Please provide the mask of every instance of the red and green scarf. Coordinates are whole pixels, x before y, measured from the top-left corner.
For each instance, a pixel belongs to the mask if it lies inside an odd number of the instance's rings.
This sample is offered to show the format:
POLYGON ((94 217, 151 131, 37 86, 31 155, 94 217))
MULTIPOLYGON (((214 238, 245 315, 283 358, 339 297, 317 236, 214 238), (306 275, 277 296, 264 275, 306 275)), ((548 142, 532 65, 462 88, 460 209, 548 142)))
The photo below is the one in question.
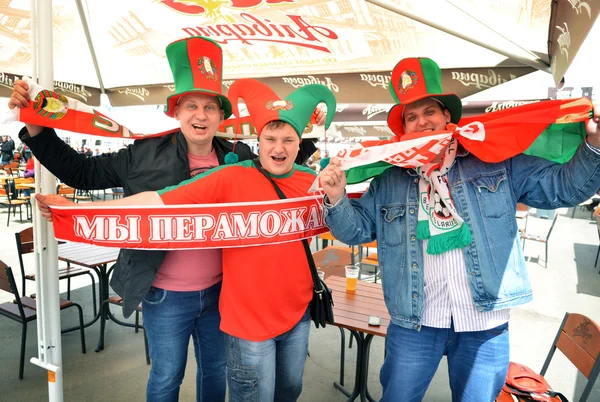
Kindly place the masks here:
MULTIPOLYGON (((394 141, 365 142, 342 151, 337 155, 342 161, 342 169, 346 171, 349 184, 358 183, 378 175, 391 166, 400 166, 443 175, 447 161, 443 160, 437 169, 428 169, 438 156, 445 153, 453 139, 484 162, 500 162, 523 152, 561 162, 569 160, 585 137, 585 124, 590 118, 592 103, 586 98, 546 101, 463 119, 457 125, 448 125, 445 131, 406 134, 394 141)), ((19 121, 42 126, 99 136, 134 138, 144 138, 165 135, 173 131, 151 134, 135 134, 120 124, 79 101, 68 98, 30 83, 30 95, 32 99, 28 108, 20 109, 17 117, 19 121)), ((142 239, 142 243, 131 244, 126 242, 119 247, 144 248, 170 248, 169 244, 152 243, 149 239, 142 239)), ((80 241, 69 218, 56 223, 62 233, 69 230, 73 235, 69 240, 80 241)), ((461 246, 468 240, 466 236, 458 236, 459 242, 449 242, 447 246, 433 247, 438 252, 461 246)), ((113 208, 110 215, 121 217, 119 222, 125 222, 127 211, 121 208, 113 208)), ((98 212, 96 208, 77 208, 77 212, 90 216, 98 212)), ((428 223, 430 242, 435 237, 441 234, 428 223)), ((436 194, 445 199, 443 190, 438 189, 431 194, 435 202, 436 194)), ((431 183, 431 175, 421 174, 422 179, 431 183)), ((178 214, 177 208, 169 207, 168 214, 178 214)), ((451 214, 457 223, 463 222, 458 215, 451 214)), ((425 237, 426 233, 424 229, 419 232, 425 237)), ((317 181, 311 190, 318 188, 317 181)), ((219 219, 216 212, 213 219, 219 219)), ((266 237, 263 242, 270 243, 266 237)))
MULTIPOLYGON (((360 183, 378 175, 392 166, 396 166, 413 169, 430 163, 443 151, 453 137, 467 150, 485 162, 494 163, 501 162, 521 153, 537 156, 563 163, 570 160, 586 135, 585 126, 589 120, 593 106, 590 100, 586 98, 564 100, 549 100, 462 119, 458 125, 448 124, 447 130, 421 133, 408 133, 398 139, 379 141, 366 141, 340 151, 337 156, 342 160, 342 170, 346 171, 348 184, 360 183)), ((318 188, 318 183, 314 183, 313 190, 318 188)))
MULTIPOLYGON (((547 101, 462 119, 458 125, 448 124, 445 131, 406 134, 395 140, 365 142, 341 151, 337 156, 341 161, 342 170, 346 171, 348 184, 356 184, 376 176, 393 166, 415 169, 421 178, 419 185, 420 201, 417 238, 428 239, 428 254, 439 254, 452 249, 464 247, 471 242, 471 232, 455 209, 447 186, 446 175, 453 163, 458 143, 484 162, 495 163, 500 162, 522 153, 541 157, 563 163, 569 160, 586 137, 585 125, 590 118, 593 103, 586 98, 579 99, 547 101)), ((316 191, 319 187, 318 178, 310 189, 316 191)))

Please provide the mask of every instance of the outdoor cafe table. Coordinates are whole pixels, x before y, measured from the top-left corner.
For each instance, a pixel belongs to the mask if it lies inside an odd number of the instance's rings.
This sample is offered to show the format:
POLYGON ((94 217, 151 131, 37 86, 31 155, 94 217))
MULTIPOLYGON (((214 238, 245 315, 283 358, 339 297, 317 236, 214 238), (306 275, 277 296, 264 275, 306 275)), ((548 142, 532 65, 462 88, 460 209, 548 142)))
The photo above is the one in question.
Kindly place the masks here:
POLYGON ((19 190, 29 189, 34 190, 35 188, 35 183, 20 183, 15 185, 16 189, 19 190))
POLYGON ((346 278, 337 276, 330 276, 325 279, 327 286, 331 289, 334 303, 333 308, 335 325, 349 330, 356 340, 357 348, 357 359, 354 389, 350 393, 343 385, 343 370, 341 374, 340 383, 334 382, 334 386, 348 397, 348 401, 353 401, 360 396, 361 402, 368 400, 375 401, 370 395, 367 386, 368 369, 370 345, 373 337, 378 336, 385 337, 390 320, 385 304, 381 285, 359 281, 355 292, 346 292, 346 278), (367 323, 370 316, 379 316, 381 320, 381 326, 372 326, 367 323))
MULTIPOLYGON (((135 327, 135 325, 123 322, 116 319, 111 313, 109 307, 109 277, 107 268, 108 264, 116 261, 119 253, 120 248, 105 247, 88 244, 67 242, 63 244, 58 244, 58 259, 62 261, 92 269, 95 271, 99 279, 99 310, 93 320, 83 325, 87 327, 93 324, 99 319, 101 320, 100 338, 97 347, 95 351, 98 352, 104 349, 104 337, 105 323, 108 318, 121 325, 135 327)), ((77 327, 62 331, 65 332, 80 329, 77 327)))

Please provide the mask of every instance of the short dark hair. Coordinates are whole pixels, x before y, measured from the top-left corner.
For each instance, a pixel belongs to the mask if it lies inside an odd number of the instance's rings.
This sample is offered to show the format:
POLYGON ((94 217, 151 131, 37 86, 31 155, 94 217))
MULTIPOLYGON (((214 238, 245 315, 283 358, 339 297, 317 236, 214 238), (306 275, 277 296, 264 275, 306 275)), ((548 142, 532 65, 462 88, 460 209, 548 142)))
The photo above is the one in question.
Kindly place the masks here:
POLYGON ((273 120, 266 124, 263 129, 266 128, 273 130, 280 128, 289 123, 286 122, 281 120, 273 120))
MULTIPOLYGON (((443 113, 445 111, 448 110, 449 114, 450 113, 446 106, 440 101, 434 97, 426 97, 428 98, 423 98, 411 103, 410 104, 410 105, 424 103, 426 100, 433 99, 443 113)), ((407 124, 405 122, 404 109, 402 112, 402 124, 407 124)))

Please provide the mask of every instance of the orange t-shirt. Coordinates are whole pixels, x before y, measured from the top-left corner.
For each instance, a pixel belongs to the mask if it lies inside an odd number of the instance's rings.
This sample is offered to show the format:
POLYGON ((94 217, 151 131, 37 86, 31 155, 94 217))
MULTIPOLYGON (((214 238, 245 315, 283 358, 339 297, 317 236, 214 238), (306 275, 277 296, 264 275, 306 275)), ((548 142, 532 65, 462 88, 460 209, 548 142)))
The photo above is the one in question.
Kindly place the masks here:
MULTIPOLYGON (((313 282, 303 246, 301 241, 279 244, 223 249, 223 283, 220 299, 221 329, 227 334, 250 341, 263 341, 285 333, 297 324, 305 312, 312 297, 313 282)), ((236 202, 267 201, 279 199, 272 185, 253 165, 252 161, 246 161, 233 165, 221 166, 178 185, 158 192, 165 204, 194 204, 236 202)), ((306 197, 316 174, 310 169, 295 165, 292 171, 283 176, 271 176, 288 198, 306 197)))

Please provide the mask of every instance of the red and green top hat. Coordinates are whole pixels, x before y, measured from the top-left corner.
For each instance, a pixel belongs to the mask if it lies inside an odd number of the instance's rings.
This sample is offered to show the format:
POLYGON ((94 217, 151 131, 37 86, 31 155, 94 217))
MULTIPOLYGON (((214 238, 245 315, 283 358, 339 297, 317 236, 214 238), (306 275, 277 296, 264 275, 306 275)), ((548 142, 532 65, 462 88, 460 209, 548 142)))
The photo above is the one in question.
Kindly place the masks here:
POLYGON ((336 102, 334 95, 327 87, 319 84, 310 84, 297 89, 282 100, 277 95, 272 89, 263 83, 253 79, 242 79, 234 81, 227 94, 232 101, 233 113, 239 118, 238 99, 242 98, 246 105, 252 121, 259 136, 268 122, 279 120, 291 125, 300 138, 305 131, 310 132, 313 128, 307 126, 316 107, 319 103, 324 102, 327 106, 327 112, 325 126, 326 130, 331 123, 335 114, 336 102))
POLYGON ((395 135, 400 136, 404 134, 403 111, 405 106, 414 102, 425 98, 432 97, 438 100, 444 105, 451 115, 451 122, 457 125, 462 115, 462 103, 458 95, 451 93, 443 93, 441 79, 442 75, 439 66, 432 60, 428 58, 407 58, 402 60, 394 67, 389 85, 390 92, 392 96, 398 104, 391 109, 388 115, 387 121, 389 128, 393 131, 395 135))
POLYGON ((187 38, 173 42, 167 46, 166 53, 173 76, 175 87, 175 94, 168 96, 164 112, 170 117, 174 117, 174 110, 181 97, 191 93, 210 95, 218 98, 224 113, 224 118, 228 118, 231 114, 231 103, 222 93, 222 79, 223 69, 222 50, 219 44, 207 38, 198 36, 187 38))

